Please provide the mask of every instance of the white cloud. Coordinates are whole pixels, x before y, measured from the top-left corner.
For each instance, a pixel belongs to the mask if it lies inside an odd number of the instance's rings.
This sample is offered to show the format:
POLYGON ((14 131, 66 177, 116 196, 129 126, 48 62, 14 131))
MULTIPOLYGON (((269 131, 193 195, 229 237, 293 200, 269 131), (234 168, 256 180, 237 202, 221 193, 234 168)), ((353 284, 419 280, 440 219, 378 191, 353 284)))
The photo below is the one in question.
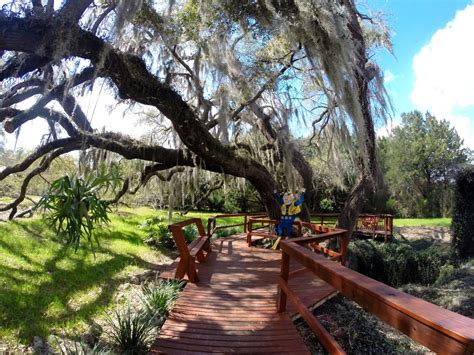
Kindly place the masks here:
POLYGON ((384 77, 383 75, 384 80, 384 84, 388 84, 394 81, 396 77, 390 70, 385 70, 384 73, 384 77))
POLYGON ((449 120, 464 140, 465 144, 474 149, 474 117, 468 117, 455 114, 456 111, 468 110, 473 112, 474 104, 474 47, 471 42, 474 32, 474 5, 468 5, 465 9, 457 12, 455 18, 444 27, 435 33, 428 44, 423 47, 413 58, 413 68, 415 76, 415 84, 410 98, 419 110, 428 110, 438 118, 449 120))

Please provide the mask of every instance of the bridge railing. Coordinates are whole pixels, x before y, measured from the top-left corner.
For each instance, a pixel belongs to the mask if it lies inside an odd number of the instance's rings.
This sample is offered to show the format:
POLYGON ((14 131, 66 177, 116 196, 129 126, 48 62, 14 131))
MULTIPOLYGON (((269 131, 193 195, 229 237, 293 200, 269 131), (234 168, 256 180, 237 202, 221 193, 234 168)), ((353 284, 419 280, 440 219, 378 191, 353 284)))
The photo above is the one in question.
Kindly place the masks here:
POLYGON ((221 214, 208 218, 207 229, 208 236, 212 236, 216 231, 221 230, 238 227, 243 227, 243 231, 247 233, 247 228, 249 217, 254 219, 259 218, 263 218, 268 217, 268 214, 264 212, 260 212, 256 213, 247 213, 225 214, 221 214), (230 218, 238 218, 242 218, 242 223, 235 223, 231 224, 227 223, 220 226, 218 223, 230 218))
POLYGON ((279 280, 279 289, 278 312, 284 312, 288 297, 315 333, 322 344, 330 353, 344 353, 342 349, 311 312, 304 305, 295 292, 290 289, 288 281, 292 274, 289 270, 290 259, 294 260, 331 285, 344 296, 356 302, 366 310, 421 344, 438 353, 455 354, 472 354, 474 350, 474 320, 452 312, 400 291, 345 267, 323 256, 316 254, 304 245, 312 240, 305 238, 284 240, 281 244, 282 251, 281 272, 279 280))

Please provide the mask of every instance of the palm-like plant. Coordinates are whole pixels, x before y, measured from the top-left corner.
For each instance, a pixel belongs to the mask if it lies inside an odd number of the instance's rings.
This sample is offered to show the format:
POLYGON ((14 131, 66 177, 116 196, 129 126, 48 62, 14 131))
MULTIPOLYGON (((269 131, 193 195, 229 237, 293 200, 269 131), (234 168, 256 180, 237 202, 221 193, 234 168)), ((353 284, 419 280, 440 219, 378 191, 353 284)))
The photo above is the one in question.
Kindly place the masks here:
POLYGON ((73 246, 77 250, 80 244, 81 239, 84 238, 92 245, 94 240, 98 245, 98 240, 96 236, 93 232, 97 225, 106 224, 110 222, 108 215, 110 211, 110 204, 108 201, 101 199, 101 195, 117 186, 117 179, 119 179, 115 173, 107 172, 101 168, 97 176, 89 177, 85 179, 77 177, 64 176, 54 181, 50 186, 47 192, 38 203, 36 208, 42 208, 48 212, 45 217, 47 223, 68 246, 73 246))

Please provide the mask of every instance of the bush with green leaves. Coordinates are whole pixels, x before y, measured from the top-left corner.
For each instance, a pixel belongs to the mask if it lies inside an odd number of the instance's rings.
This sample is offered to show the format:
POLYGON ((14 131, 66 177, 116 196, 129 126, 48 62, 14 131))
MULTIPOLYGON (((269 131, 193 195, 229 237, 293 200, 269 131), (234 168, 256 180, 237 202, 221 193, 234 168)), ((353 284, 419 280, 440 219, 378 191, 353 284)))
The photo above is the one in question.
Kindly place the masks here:
POLYGON ((129 354, 146 354, 153 339, 153 326, 152 319, 147 312, 143 311, 133 312, 129 305, 127 309, 120 311, 115 311, 107 317, 107 320, 109 327, 108 333, 120 353, 129 354))
POLYGON ((474 166, 472 165, 460 170, 456 176, 455 193, 455 204, 451 227, 452 231, 452 245, 455 256, 461 259, 466 259, 474 256, 474 166))
POLYGON ((155 217, 147 218, 143 223, 139 225, 139 228, 147 232, 145 242, 149 244, 166 248, 171 249, 175 247, 175 244, 171 232, 170 232, 167 224, 162 217, 157 216, 155 217))
POLYGON ((184 282, 173 280, 161 280, 158 284, 148 283, 141 288, 144 296, 143 301, 146 310, 150 317, 158 319, 159 323, 163 323, 169 312, 170 312, 179 296, 179 294, 184 286, 184 282))
MULTIPOLYGON (((147 232, 145 242, 152 245, 163 247, 169 249, 175 249, 175 243, 171 232, 169 231, 168 224, 162 217, 156 216, 155 217, 147 218, 143 223, 139 225, 139 228, 147 232)), ((193 224, 184 228, 183 231, 184 237, 187 243, 189 243, 197 237, 198 233, 197 229, 193 224)))
POLYGON ((102 198, 107 192, 114 189, 117 185, 119 177, 114 173, 108 172, 100 168, 98 174, 94 176, 89 176, 85 178, 64 176, 54 181, 50 186, 47 192, 38 203, 36 208, 41 208, 46 211, 45 218, 46 222, 55 231, 59 238, 63 239, 68 246, 73 246, 77 250, 82 239, 86 239, 92 246, 94 239, 98 244, 98 240, 94 233, 94 229, 103 224, 108 224, 110 221, 108 215, 110 211, 110 203, 102 198))
POLYGON ((217 230, 214 234, 215 237, 218 238, 226 237, 231 235, 238 234, 243 232, 243 228, 239 228, 231 227, 233 228, 228 228, 217 230))
POLYGON ((409 243, 397 241, 382 244, 372 241, 359 240, 350 244, 349 261, 349 266, 359 272, 365 275, 395 287, 410 283, 416 283, 426 285, 434 283, 437 279, 443 267, 449 260, 449 254, 437 245, 432 245, 429 247, 419 250, 409 243))

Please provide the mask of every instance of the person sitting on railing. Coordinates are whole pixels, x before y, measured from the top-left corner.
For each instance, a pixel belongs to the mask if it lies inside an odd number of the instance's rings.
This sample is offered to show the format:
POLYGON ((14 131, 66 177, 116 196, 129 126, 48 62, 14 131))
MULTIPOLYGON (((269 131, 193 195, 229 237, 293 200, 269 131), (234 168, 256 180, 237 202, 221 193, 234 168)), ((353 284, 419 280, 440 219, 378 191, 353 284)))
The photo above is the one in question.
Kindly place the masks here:
POLYGON ((283 236, 288 237, 291 235, 292 230, 292 226, 297 216, 301 211, 300 205, 303 203, 305 190, 306 189, 302 188, 299 195, 290 193, 291 192, 284 192, 283 197, 275 190, 274 192, 279 203, 281 207, 281 219, 277 227, 277 235, 281 237, 283 236))

